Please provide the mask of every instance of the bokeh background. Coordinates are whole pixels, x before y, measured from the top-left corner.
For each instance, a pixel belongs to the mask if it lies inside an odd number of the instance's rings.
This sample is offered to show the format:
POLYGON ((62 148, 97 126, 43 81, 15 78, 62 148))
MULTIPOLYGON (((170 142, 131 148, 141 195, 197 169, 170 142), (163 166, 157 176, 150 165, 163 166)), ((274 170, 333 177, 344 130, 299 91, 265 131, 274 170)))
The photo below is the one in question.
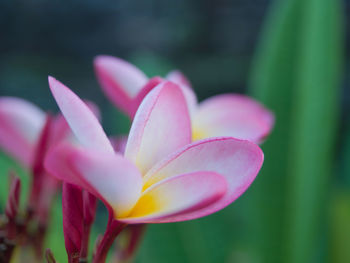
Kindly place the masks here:
MULTIPOLYGON (((190 262, 213 263, 223 262, 236 263, 275 263, 350 262, 350 140, 349 35, 350 1, 332 0, 217 0, 139 1, 85 0, 65 1, 43 0, 0 0, 0 96, 17 96, 30 100, 44 109, 56 112, 57 108, 48 90, 47 76, 52 75, 70 87, 82 97, 95 101, 101 109, 104 127, 109 134, 128 133, 129 124, 126 118, 115 110, 100 90, 93 72, 92 61, 95 55, 106 54, 123 58, 137 65, 150 76, 166 74, 169 70, 180 69, 188 76, 200 100, 216 94, 230 92, 247 94, 261 101, 276 114, 276 127, 262 147, 265 153, 265 162, 261 173, 247 192, 229 207, 209 217, 189 222, 155 225, 149 227, 136 259, 138 263, 190 262)), ((47 243, 60 263, 66 261, 60 211, 60 196, 53 210, 53 221, 47 243)), ((11 167, 19 167, 2 153, 0 160, 0 168, 2 173, 0 199, 3 208, 7 191, 6 171, 11 167)), ((94 237, 105 228, 106 212, 101 205, 94 229, 94 237)), ((22 170, 22 179, 28 182, 28 178, 22 170)))

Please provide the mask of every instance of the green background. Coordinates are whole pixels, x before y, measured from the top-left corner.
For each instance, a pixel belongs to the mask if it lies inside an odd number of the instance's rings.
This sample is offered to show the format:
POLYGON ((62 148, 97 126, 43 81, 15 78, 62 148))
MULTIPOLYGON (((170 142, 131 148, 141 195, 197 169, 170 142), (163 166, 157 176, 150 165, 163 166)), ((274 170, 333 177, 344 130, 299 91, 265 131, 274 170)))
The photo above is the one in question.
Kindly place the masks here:
MULTIPOLYGON (((350 114, 348 26, 349 1, 331 0, 308 0, 184 1, 48 1, 0 1, 0 27, 2 34, 0 45, 0 95, 23 97, 32 101, 45 110, 58 111, 49 93, 47 75, 54 76, 69 86, 81 96, 95 101, 102 110, 103 123, 108 134, 128 133, 129 122, 121 113, 117 112, 100 91, 93 72, 92 58, 100 54, 110 54, 126 59, 137 65, 150 76, 165 75, 170 69, 179 68, 189 77, 200 100, 220 93, 231 92, 251 95, 271 109, 276 114, 276 124, 272 133, 262 146, 265 154, 264 166, 256 180, 244 195, 224 210, 208 217, 188 222, 169 224, 150 225, 136 258, 137 263, 191 262, 212 263, 222 262, 243 263, 275 263, 350 262, 350 114)), ((66 262, 63 237, 60 201, 59 196, 53 209, 52 223, 46 246, 51 248, 59 262, 66 262)), ((3 177, 1 185, 0 202, 4 206, 7 193, 6 173, 10 169, 22 170, 13 162, 1 154, 0 169, 3 177)), ((107 216, 104 207, 100 204, 93 235, 103 232, 107 216)), ((20 171, 25 186, 29 181, 28 176, 20 171)), ((24 191, 22 202, 27 197, 24 191)))

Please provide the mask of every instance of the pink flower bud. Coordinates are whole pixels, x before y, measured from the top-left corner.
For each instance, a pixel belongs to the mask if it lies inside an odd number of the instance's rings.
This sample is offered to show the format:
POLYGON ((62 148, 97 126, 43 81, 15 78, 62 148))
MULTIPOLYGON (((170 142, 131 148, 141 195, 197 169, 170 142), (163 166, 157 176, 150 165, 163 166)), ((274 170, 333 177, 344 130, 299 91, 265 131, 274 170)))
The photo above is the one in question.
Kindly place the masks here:
POLYGON ((83 226, 84 213, 83 212, 83 203, 82 190, 75 186, 68 183, 64 183, 62 193, 62 200, 63 222, 63 227, 66 250, 68 255, 68 262, 72 263, 75 262, 79 262, 79 256, 82 242, 83 226))
POLYGON ((90 233, 91 227, 93 222, 94 222, 96 211, 97 204, 97 200, 95 196, 86 191, 83 191, 83 209, 84 221, 83 228, 82 241, 80 255, 80 259, 86 259, 88 254, 88 250, 90 233))
POLYGON ((92 224, 95 218, 97 204, 97 200, 95 196, 86 191, 83 191, 83 206, 84 220, 84 224, 88 225, 89 226, 92 224))

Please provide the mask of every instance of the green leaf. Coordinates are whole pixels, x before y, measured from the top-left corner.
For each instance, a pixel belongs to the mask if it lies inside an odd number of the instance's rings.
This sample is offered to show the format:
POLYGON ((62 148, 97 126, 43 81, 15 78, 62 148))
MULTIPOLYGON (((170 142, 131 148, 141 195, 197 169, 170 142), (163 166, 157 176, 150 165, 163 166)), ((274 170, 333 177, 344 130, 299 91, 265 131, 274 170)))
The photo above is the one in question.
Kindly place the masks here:
POLYGON ((255 60, 250 84, 251 94, 264 104, 275 113, 276 123, 272 133, 262 147, 265 155, 265 159, 262 170, 253 185, 255 189, 249 206, 258 212, 255 217, 251 216, 252 231, 249 235, 257 247, 257 253, 263 262, 283 262, 282 244, 284 227, 283 223, 284 215, 288 155, 287 155, 289 144, 288 139, 292 133, 291 118, 292 99, 295 85, 295 77, 298 64, 296 58, 298 40, 295 35, 295 30, 300 27, 300 11, 296 1, 276 1, 269 14, 255 60))
POLYGON ((341 57, 343 48, 340 5, 340 1, 334 0, 309 0, 300 3, 304 13, 304 25, 301 29, 300 36, 300 53, 295 96, 293 106, 293 116, 292 120, 293 130, 291 140, 289 162, 289 177, 288 222, 286 249, 287 262, 309 262, 316 257, 317 243, 322 228, 320 218, 325 215, 329 181, 334 165, 335 140, 337 135, 338 113, 338 105, 340 90, 341 57))
POLYGON ((340 0, 286 0, 276 2, 266 26, 251 80, 252 93, 276 113, 276 127, 269 140, 263 146, 265 154, 265 164, 257 182, 259 189, 256 194, 256 201, 261 213, 258 244, 264 262, 311 262, 315 259, 321 227, 319 218, 324 210, 327 191, 325 187, 328 182, 334 158, 334 145, 338 116, 338 99, 340 83, 342 44, 342 16, 340 10, 340 0))

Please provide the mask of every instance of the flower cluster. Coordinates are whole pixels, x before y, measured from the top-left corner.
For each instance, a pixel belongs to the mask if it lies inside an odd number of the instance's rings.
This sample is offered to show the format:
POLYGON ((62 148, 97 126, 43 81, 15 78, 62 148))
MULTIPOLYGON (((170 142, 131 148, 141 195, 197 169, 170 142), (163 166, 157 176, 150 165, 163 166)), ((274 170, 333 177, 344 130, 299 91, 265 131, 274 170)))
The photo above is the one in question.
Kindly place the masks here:
MULTIPOLYGON (((56 79, 49 77, 49 86, 62 114, 55 117, 45 114, 29 103, 16 98, 2 98, 0 102, 0 147, 33 171, 33 196, 29 202, 31 211, 46 223, 50 198, 58 187, 58 180, 63 182, 62 200, 64 233, 69 262, 87 262, 90 229, 96 213, 96 198, 102 201, 110 212, 106 232, 96 243, 92 262, 105 262, 107 254, 116 236, 121 232, 129 234, 129 244, 117 251, 117 256, 120 262, 131 257, 147 223, 157 223, 174 222, 194 219, 208 215, 224 208, 245 192, 258 173, 263 162, 263 153, 257 144, 262 142, 272 128, 274 121, 273 114, 251 98, 233 94, 219 95, 199 103, 186 77, 178 71, 171 72, 164 78, 158 76, 148 79, 142 71, 125 61, 110 56, 99 56, 94 60, 95 71, 102 89, 115 106, 129 116, 132 123, 127 139, 121 138, 117 143, 106 135, 99 121, 99 114, 93 104, 82 101, 78 96, 56 79), (55 191, 46 186, 50 183, 55 191)), ((18 207, 19 180, 13 180, 7 212, 7 222, 3 227, 8 236, 13 236, 10 229, 18 207)), ((52 254, 47 252, 48 262, 54 262, 52 254)))

